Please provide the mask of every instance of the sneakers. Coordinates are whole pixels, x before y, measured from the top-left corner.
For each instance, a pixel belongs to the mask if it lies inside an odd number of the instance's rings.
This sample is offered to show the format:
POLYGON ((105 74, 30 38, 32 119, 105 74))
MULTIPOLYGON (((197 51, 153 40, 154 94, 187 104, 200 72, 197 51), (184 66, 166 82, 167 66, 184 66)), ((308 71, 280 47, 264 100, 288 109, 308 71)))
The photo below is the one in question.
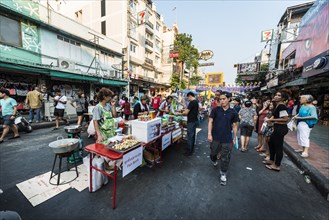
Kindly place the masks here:
POLYGON ((226 177, 226 174, 223 174, 223 172, 220 176, 220 184, 224 186, 226 185, 226 179, 227 181, 226 177))
POLYGON ((217 167, 218 163, 218 161, 214 162, 213 161, 213 166, 216 167, 217 167))

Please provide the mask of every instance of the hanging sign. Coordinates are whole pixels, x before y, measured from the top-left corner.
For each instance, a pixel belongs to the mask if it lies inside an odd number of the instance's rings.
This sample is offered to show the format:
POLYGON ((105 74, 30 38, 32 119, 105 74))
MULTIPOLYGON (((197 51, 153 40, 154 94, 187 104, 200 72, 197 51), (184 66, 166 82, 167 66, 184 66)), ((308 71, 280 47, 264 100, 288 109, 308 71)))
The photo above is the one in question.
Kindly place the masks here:
POLYGON ((147 11, 146 10, 139 12, 137 15, 137 24, 140 25, 144 24, 146 22, 147 16, 147 11))
POLYGON ((199 59, 204 60, 208 60, 212 58, 214 54, 213 51, 209 50, 205 50, 201 52, 200 51, 199 58, 199 59))
POLYGON ((273 39, 273 29, 269 30, 263 31, 261 33, 261 42, 265 42, 270 41, 273 39))

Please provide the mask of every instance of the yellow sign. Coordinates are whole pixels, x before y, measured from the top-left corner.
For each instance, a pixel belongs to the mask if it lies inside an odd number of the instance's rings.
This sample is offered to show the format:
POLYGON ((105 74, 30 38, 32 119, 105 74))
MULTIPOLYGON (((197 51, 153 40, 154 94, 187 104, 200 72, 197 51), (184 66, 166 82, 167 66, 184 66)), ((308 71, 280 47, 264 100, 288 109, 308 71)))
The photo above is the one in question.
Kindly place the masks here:
POLYGON ((215 72, 211 73, 207 73, 206 76, 206 85, 209 86, 216 86, 223 85, 224 77, 224 73, 222 72, 215 72))

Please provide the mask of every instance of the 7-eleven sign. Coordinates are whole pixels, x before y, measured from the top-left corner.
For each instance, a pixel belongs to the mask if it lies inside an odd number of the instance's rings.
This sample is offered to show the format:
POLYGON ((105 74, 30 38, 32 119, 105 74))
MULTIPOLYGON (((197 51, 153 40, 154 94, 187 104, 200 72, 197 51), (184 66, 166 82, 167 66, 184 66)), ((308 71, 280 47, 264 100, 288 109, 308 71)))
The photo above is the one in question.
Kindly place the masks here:
POLYGON ((137 24, 140 25, 144 24, 146 22, 147 18, 147 11, 146 10, 139 12, 137 15, 137 24))
POLYGON ((274 30, 272 29, 270 30, 262 31, 261 34, 261 42, 266 42, 273 39, 273 32, 274 30))

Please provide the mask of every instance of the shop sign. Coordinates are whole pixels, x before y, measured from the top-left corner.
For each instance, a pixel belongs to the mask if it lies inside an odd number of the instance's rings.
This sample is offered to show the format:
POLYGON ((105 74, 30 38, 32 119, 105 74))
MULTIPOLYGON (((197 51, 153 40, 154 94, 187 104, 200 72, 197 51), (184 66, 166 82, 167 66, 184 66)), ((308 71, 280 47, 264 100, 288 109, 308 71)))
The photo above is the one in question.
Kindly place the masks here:
POLYGON ((244 75, 246 76, 241 76, 241 80, 246 81, 252 81, 256 79, 256 75, 244 75))
POLYGON ((147 20, 147 10, 146 10, 139 12, 137 15, 137 24, 140 25, 144 24, 147 20))
POLYGON ((199 67, 208 66, 214 66, 214 62, 211 62, 207 63, 199 63, 199 67))
POLYGON ((182 134, 182 132, 181 128, 179 128, 175 130, 172 132, 172 142, 176 142, 177 140, 181 138, 182 134))
POLYGON ((213 51, 209 50, 205 50, 199 53, 199 59, 204 60, 208 60, 212 58, 214 54, 213 51))
POLYGON ((251 63, 246 63, 238 64, 237 73, 239 75, 253 75, 258 74, 258 73, 260 70, 260 62, 255 62, 251 63))
POLYGON ((167 134, 163 135, 162 140, 162 151, 168 147, 171 143, 171 137, 172 133, 170 132, 167 134))
POLYGON ((278 78, 275 78, 271 80, 267 83, 267 87, 270 88, 274 87, 278 85, 278 78))
POLYGON ((141 146, 136 149, 131 151, 126 154, 123 155, 123 167, 122 172, 124 178, 127 175, 142 164, 143 152, 143 147, 141 146))
POLYGON ((270 41, 273 39, 273 29, 269 30, 266 30, 261 32, 261 42, 265 42, 270 41))

